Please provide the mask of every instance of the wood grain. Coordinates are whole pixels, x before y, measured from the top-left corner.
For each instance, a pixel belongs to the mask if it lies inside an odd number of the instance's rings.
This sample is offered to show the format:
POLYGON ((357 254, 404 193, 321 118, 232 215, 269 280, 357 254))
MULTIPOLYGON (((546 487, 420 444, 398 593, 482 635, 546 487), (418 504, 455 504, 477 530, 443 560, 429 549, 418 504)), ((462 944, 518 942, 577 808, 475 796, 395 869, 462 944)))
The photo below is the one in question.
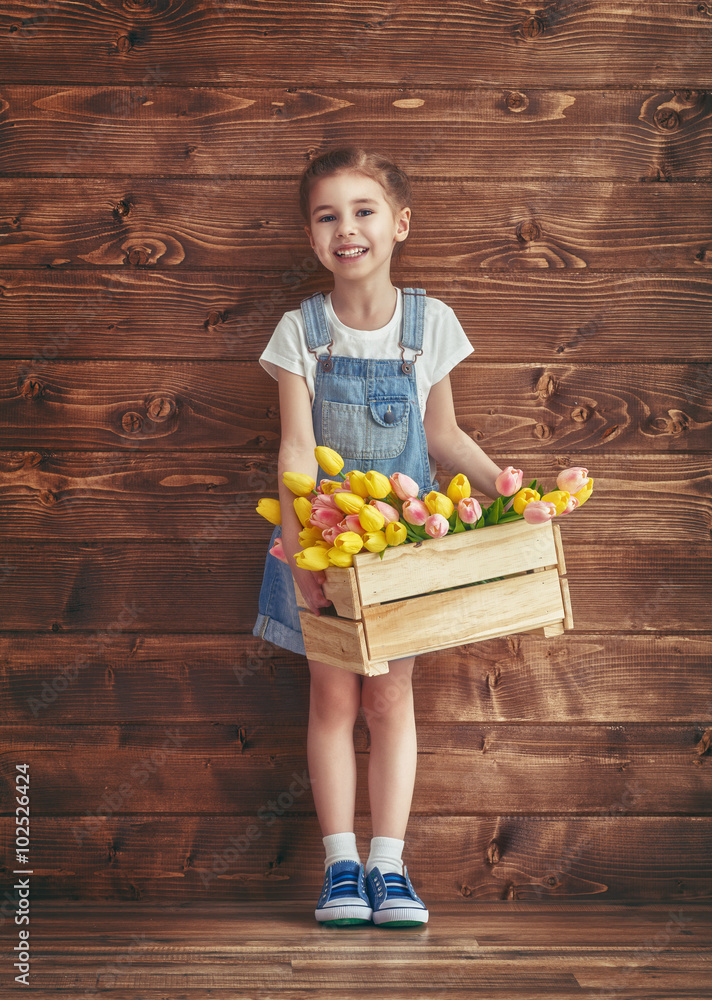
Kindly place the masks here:
MULTIPOLYGON (((306 257, 295 248, 286 270, 235 273, 215 268, 208 272, 125 267, 85 270, 4 268, 0 273, 3 331, 0 357, 30 359, 32 372, 38 375, 55 360, 92 357, 98 359, 136 358, 257 360, 284 312, 298 308, 301 299, 332 284, 326 270, 305 270, 306 257), (65 322, 56 329, 57 315, 65 322)), ((452 307, 472 343, 478 361, 500 361, 513 353, 521 362, 547 362, 573 358, 579 361, 705 361, 689 388, 699 396, 712 390, 712 348, 709 334, 712 311, 712 276, 703 266, 694 273, 593 273, 588 269, 558 269, 473 272, 467 267, 446 271, 401 264, 394 268, 394 282, 401 287, 419 286, 452 307)))
MULTIPOLYGON (((214 450, 277 451, 279 444, 278 384, 258 364, 235 361, 59 361, 46 364, 39 375, 31 370, 29 360, 0 363, 0 396, 4 418, 0 430, 0 446, 7 449, 123 450, 128 453, 214 450)), ((542 451, 689 452, 709 452, 712 442, 712 400, 708 366, 678 364, 534 363, 483 363, 467 359, 450 374, 458 423, 487 452, 514 455, 540 447, 542 451)), ((102 467, 94 471, 102 474, 113 470, 102 467)))
MULTIPOLYGON (((687 900, 709 900, 712 888, 709 853, 712 818, 689 816, 664 817, 607 815, 602 817, 422 816, 410 827, 404 859, 419 888, 435 901, 568 899, 666 901, 681 905, 687 900)), ((323 846, 316 818, 292 812, 266 796, 263 812, 252 817, 186 816, 35 817, 33 834, 34 900, 57 897, 94 899, 211 900, 303 900, 313 905, 323 880, 323 846)), ((4 816, 0 820, 0 843, 6 852, 14 835, 14 820, 4 816)), ((370 818, 356 817, 356 842, 368 844, 371 834, 370 818)))
MULTIPOLYGON (((273 2, 257 10, 236 0, 200 1, 188 8, 119 6, 98 10, 89 0, 52 0, 51 19, 43 0, 25 0, 21 16, 13 8, 0 13, 1 54, 7 83, 80 83, 96 80, 136 84, 138 106, 161 84, 260 83, 293 87, 341 83, 404 87, 405 91, 427 84, 527 86, 556 85, 589 87, 672 85, 684 88, 709 86, 710 15, 706 4, 638 2, 633 20, 629 3, 602 0, 529 9, 503 0, 474 5, 463 0, 435 6, 417 1, 382 10, 363 3, 330 2, 328 18, 321 3, 300 4, 298 19, 292 7, 273 2)), ((282 124, 276 115, 273 129, 282 124)))
MULTIPOLYGON (((62 451, 42 447, 38 450, 0 451, 0 510, 7 535, 28 540, 188 540, 196 552, 217 539, 245 540, 259 536, 267 540, 265 523, 254 513, 259 497, 276 495, 277 476, 276 455, 273 450, 254 453, 199 451, 62 451)), ((562 522, 567 540, 596 543, 627 541, 638 544, 657 543, 662 537, 671 544, 702 543, 708 541, 712 515, 710 453, 663 452, 654 454, 578 451, 533 451, 503 452, 487 448, 487 452, 502 469, 515 458, 526 475, 552 487, 560 470, 577 464, 587 468, 595 481, 594 494, 584 510, 562 522)), ((438 469, 438 482, 444 489, 452 474, 438 469)))
MULTIPOLYGON (((257 612, 257 600, 267 546, 259 538, 248 542, 213 541, 196 552, 188 542, 67 543, 7 543, 4 547, 6 589, 3 625, 4 630, 66 629, 79 632, 120 628, 141 633, 157 631, 204 632, 207 621, 214 632, 251 631, 257 612)), ((708 543, 681 548, 674 545, 643 546, 607 545, 605 563, 594 545, 567 542, 565 538, 568 578, 577 631, 709 631, 707 589, 712 581, 712 554, 708 543)))
MULTIPOLYGON (((286 199, 283 180, 233 178, 214 199, 207 198, 203 179, 85 178, 0 178, 4 218, 0 232, 0 268, 106 269, 110 268, 233 269, 246 274, 268 268, 286 273, 288 283, 317 265, 307 243, 294 192, 286 199)), ((706 272, 712 262, 712 185, 690 182, 670 184, 571 180, 562 175, 550 180, 433 180, 424 185, 402 261, 425 276, 430 272, 581 270, 640 272, 688 270, 695 275, 706 272)))
POLYGON ((380 149, 397 150, 398 164, 415 178, 554 178, 558 177, 637 181, 709 179, 712 144, 712 99, 707 91, 690 89, 641 91, 637 80, 634 89, 601 90, 514 88, 371 87, 356 89, 325 87, 202 87, 158 86, 145 91, 115 86, 39 87, 6 86, 2 91, 3 115, 0 124, 0 170, 7 176, 94 176, 97 160, 103 175, 125 175, 130 162, 132 174, 207 178, 204 200, 218 199, 233 176, 264 178, 266 172, 297 179, 316 140, 342 137, 380 149))
MULTIPOLYGON (((0 722, 26 726, 32 719, 42 732, 50 725, 105 724, 110 727, 151 722, 165 740, 164 727, 209 721, 243 730, 243 740, 278 719, 285 726, 303 726, 309 714, 309 672, 305 659, 255 637, 233 633, 147 633, 119 630, 89 645, 89 635, 72 632, 0 632, 0 722)), ((574 632, 555 642, 522 634, 417 657, 413 679, 415 706, 419 727, 427 723, 610 723, 607 740, 614 740, 622 723, 695 725, 695 739, 712 724, 709 666, 712 661, 712 639, 709 634, 613 632, 582 634, 574 632)))
POLYGON ((313 921, 313 902, 202 901, 193 899, 181 902, 44 900, 35 917, 32 993, 43 1000, 70 988, 88 993, 98 986, 115 1000, 140 997, 159 1000, 178 987, 184 997, 200 991, 220 1000, 232 1000, 244 987, 255 1000, 331 1000, 336 988, 342 1000, 360 1000, 369 974, 386 983, 388 1000, 462 1000, 474 996, 516 995, 519 1000, 571 1000, 594 990, 625 1000, 690 996, 701 1000, 711 995, 706 983, 712 935, 709 905, 685 900, 684 904, 581 902, 556 900, 452 902, 428 900, 430 920, 427 930, 392 934, 375 927, 344 928, 335 934, 313 921))
MULTIPOLYGON (((700 744, 701 726, 640 723, 609 725, 506 724, 484 725, 475 721, 418 724, 418 763, 411 817, 413 827, 425 816, 581 816, 712 815, 712 759, 700 744)), ((303 793, 293 787, 290 814, 315 815, 307 768, 307 719, 299 727, 273 722, 263 709, 263 721, 239 708, 231 724, 203 721, 194 723, 57 725, 46 712, 40 737, 36 721, 4 726, 0 742, 0 786, 10 802, 15 778, 13 755, 30 765, 33 816, 91 817, 159 813, 169 820, 173 815, 251 817, 269 800, 288 794, 296 774, 309 785, 303 793)), ((355 732, 357 771, 356 813, 369 818, 367 779, 370 739, 365 721, 359 718, 355 732)))

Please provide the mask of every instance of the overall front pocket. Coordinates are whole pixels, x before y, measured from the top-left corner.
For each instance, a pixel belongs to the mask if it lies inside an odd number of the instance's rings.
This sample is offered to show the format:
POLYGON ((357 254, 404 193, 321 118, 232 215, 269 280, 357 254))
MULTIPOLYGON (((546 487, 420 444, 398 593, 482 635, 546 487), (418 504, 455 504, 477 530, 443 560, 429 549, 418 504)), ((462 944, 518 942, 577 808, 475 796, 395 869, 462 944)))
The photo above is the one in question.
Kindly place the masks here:
POLYGON ((396 458, 405 451, 408 435, 408 421, 410 401, 406 396, 376 399, 367 405, 322 400, 322 429, 323 443, 336 451, 346 459, 374 464, 381 460, 396 458))

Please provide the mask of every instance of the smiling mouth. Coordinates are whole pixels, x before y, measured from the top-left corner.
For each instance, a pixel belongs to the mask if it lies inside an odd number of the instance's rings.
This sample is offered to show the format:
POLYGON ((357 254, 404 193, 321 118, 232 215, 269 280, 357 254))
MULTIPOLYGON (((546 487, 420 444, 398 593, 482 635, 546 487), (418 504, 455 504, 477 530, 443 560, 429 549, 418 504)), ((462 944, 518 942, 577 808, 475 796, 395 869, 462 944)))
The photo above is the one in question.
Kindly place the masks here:
POLYGON ((367 248, 357 248, 353 249, 339 251, 335 251, 335 255, 339 257, 356 257, 361 256, 367 252, 368 252, 367 248))

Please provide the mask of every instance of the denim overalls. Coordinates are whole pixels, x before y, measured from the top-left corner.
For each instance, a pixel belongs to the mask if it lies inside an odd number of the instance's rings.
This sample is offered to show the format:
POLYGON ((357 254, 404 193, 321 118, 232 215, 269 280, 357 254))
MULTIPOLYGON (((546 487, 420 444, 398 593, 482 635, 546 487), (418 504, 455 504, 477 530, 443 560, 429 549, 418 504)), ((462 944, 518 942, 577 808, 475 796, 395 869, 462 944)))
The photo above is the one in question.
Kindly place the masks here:
MULTIPOLYGON (((418 401, 414 365, 422 350, 426 291, 421 288, 406 288, 402 290, 403 318, 400 342, 401 358, 380 360, 331 356, 332 342, 324 306, 324 294, 319 292, 301 302, 308 349, 318 358, 312 414, 316 444, 333 448, 345 459, 344 471, 375 469, 387 476, 401 471, 419 483, 421 497, 438 485, 431 481, 427 443, 418 401), (406 360, 405 349, 416 353, 406 360)), ((305 651, 296 603, 291 568, 279 559, 267 554, 259 601, 259 614, 252 634, 304 656, 305 651)), ((272 535, 269 547, 282 532, 278 525, 272 535)), ((318 479, 324 478, 320 469, 318 479)))

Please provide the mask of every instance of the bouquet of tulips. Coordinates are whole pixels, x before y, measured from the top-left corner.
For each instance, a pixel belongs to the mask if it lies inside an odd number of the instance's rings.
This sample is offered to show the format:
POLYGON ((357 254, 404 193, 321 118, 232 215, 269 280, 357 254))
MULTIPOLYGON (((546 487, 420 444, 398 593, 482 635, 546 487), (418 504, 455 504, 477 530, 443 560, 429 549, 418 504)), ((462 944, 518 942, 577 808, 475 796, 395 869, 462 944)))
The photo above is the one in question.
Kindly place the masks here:
MULTIPOLYGON (((531 523, 541 523, 570 512, 585 502, 592 493, 593 482, 585 468, 570 468, 558 473, 556 490, 540 495, 536 480, 522 489, 522 471, 509 466, 494 481, 499 495, 486 509, 472 496, 468 479, 462 473, 453 477, 445 494, 432 490, 421 501, 417 482, 400 472, 387 477, 376 471, 343 473, 344 461, 333 449, 321 446, 315 449, 317 462, 327 475, 341 477, 336 480, 322 479, 318 485, 309 475, 285 472, 282 480, 295 496, 293 504, 302 528, 299 538, 302 550, 294 556, 298 567, 320 572, 330 566, 350 567, 355 554, 363 549, 382 554, 388 547, 521 519, 531 523)), ((255 510, 273 524, 281 524, 280 501, 262 497, 255 510)), ((269 553, 286 562, 282 541, 278 538, 269 553)))

